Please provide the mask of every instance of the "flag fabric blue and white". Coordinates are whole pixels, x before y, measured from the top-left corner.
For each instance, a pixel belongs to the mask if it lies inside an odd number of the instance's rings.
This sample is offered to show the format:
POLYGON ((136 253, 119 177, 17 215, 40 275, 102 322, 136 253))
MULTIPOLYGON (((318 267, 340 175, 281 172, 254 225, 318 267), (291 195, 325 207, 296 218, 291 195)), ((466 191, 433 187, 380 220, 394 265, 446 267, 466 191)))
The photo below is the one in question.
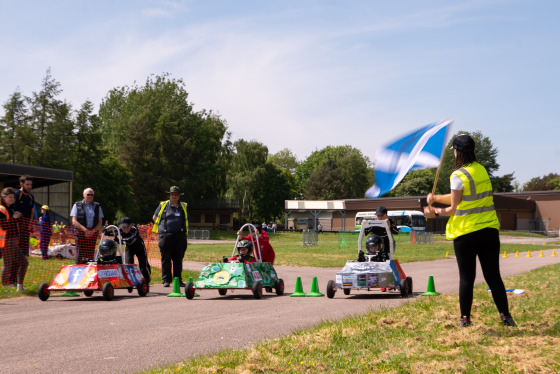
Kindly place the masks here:
POLYGON ((367 198, 375 198, 381 196, 390 191, 401 181, 410 170, 413 170, 438 167, 443 153, 449 128, 453 121, 449 119, 428 125, 409 134, 384 147, 376 153, 375 162, 375 185, 369 188, 366 192, 367 198))

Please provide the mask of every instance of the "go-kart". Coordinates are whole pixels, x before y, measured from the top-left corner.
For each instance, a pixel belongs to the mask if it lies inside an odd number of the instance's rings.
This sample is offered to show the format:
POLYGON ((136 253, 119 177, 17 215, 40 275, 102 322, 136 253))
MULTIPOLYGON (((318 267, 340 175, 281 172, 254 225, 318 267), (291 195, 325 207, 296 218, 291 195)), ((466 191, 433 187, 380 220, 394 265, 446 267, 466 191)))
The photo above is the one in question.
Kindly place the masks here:
POLYGON ((272 264, 268 262, 262 262, 261 251, 258 235, 254 237, 255 227, 251 224, 245 224, 241 228, 232 252, 232 257, 235 256, 237 247, 244 229, 248 229, 252 240, 254 244, 253 252, 256 262, 252 263, 246 263, 228 260, 225 256, 223 262, 211 263, 203 268, 196 282, 188 282, 185 286, 185 295, 187 299, 193 299, 196 290, 209 289, 213 289, 218 290, 219 295, 225 296, 229 290, 233 291, 238 290, 251 290, 255 299, 261 299, 264 287, 270 293, 274 289, 276 294, 280 296, 284 294, 284 283, 282 279, 278 278, 277 274, 272 264))
POLYGON ((51 283, 41 283, 38 289, 38 296, 40 300, 45 301, 50 297, 51 292, 61 291, 68 292, 81 292, 88 297, 92 296, 94 292, 101 291, 103 296, 106 300, 112 300, 114 296, 114 289, 127 289, 130 294, 135 287, 140 296, 146 296, 149 291, 149 285, 136 264, 124 264, 124 257, 122 238, 119 228, 116 226, 109 226, 104 229, 101 237, 100 244, 104 241, 106 235, 122 240, 117 240, 117 255, 120 251, 120 256, 116 256, 114 260, 103 262, 100 256, 100 251, 99 246, 96 251, 94 259, 86 264, 66 265, 62 265, 60 270, 51 283))
POLYGON ((399 291, 402 297, 407 297, 412 293, 413 285, 411 277, 407 277, 396 259, 394 259, 394 243, 392 235, 389 228, 388 221, 368 220, 362 223, 358 241, 358 260, 349 260, 341 271, 337 272, 336 276, 336 280, 329 280, 327 286, 327 298, 334 298, 337 289, 342 289, 345 295, 349 295, 352 289, 360 291, 362 290, 375 291, 385 289, 391 291, 399 291), (370 233, 383 237, 383 247, 375 253, 371 254, 362 250, 362 245, 367 237, 370 233), (390 251, 385 251, 388 245, 390 251))

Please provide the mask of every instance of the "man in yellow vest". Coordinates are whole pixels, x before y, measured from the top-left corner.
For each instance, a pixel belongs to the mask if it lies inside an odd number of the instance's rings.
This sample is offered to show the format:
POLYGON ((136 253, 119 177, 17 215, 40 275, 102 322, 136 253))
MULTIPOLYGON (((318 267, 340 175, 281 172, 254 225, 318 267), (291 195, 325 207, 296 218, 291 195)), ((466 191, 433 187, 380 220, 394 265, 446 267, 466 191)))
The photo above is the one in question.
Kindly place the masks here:
POLYGON ((173 186, 166 193, 170 194, 170 200, 160 202, 153 216, 154 226, 152 231, 158 234, 158 244, 160 249, 162 266, 162 278, 164 287, 168 287, 175 277, 179 278, 180 285, 184 286, 182 279, 182 265, 185 252, 187 248, 188 225, 187 204, 178 200, 182 194, 178 186, 173 186))

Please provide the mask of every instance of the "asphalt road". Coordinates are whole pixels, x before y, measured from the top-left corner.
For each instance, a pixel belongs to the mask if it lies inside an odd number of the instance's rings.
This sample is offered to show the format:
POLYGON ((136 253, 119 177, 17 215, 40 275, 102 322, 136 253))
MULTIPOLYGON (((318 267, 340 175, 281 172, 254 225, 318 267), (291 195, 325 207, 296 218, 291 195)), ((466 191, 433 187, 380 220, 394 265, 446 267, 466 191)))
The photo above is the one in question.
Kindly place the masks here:
MULTIPOLYGON (((403 270, 415 281, 413 298, 404 299, 397 293, 363 292, 346 296, 340 290, 334 298, 292 298, 288 295, 294 291, 297 276, 302 278, 304 292, 309 292, 313 277, 318 277, 320 291, 324 293, 327 281, 334 278, 337 268, 303 268, 276 266, 277 273, 285 280, 286 294, 282 297, 266 293, 261 300, 255 300, 250 291, 238 291, 223 297, 210 290, 197 290, 201 297, 191 300, 165 297, 172 290, 155 284, 146 298, 139 297, 135 292, 130 294, 125 290, 117 290, 114 301, 105 301, 99 292, 90 297, 65 298, 56 293, 45 303, 34 297, 0 300, 0 373, 128 373, 176 362, 190 357, 214 352, 226 348, 246 347, 254 342, 284 335, 327 319, 340 319, 349 315, 363 313, 383 307, 392 307, 419 297, 426 290, 429 275, 434 277, 436 290, 441 293, 458 292, 458 274, 454 258, 429 262, 403 264, 403 270)), ((541 258, 537 252, 528 259, 525 252, 518 257, 501 258, 502 276, 507 277, 543 266, 560 262, 560 256, 552 257, 552 250, 546 250, 541 258)), ((185 262, 187 268, 201 270, 203 263, 185 262)), ((519 288, 519 286, 506 283, 506 288, 519 288)), ((483 276, 479 274, 476 281, 483 282, 483 276)))

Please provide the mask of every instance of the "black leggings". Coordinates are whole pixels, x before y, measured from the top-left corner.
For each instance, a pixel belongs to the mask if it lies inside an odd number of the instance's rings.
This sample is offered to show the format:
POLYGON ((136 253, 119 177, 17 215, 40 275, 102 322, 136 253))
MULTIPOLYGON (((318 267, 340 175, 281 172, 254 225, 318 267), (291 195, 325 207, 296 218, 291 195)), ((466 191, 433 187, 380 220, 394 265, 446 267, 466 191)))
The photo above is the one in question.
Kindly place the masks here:
POLYGON ((476 258, 478 255, 483 274, 486 281, 491 290, 493 298, 499 312, 505 315, 509 315, 508 301, 504 285, 500 274, 499 265, 499 256, 500 250, 499 231, 492 228, 487 228, 457 237, 454 241, 454 248, 458 264, 460 279, 459 293, 461 316, 465 316, 470 317, 473 298, 473 290, 476 273, 476 258))

